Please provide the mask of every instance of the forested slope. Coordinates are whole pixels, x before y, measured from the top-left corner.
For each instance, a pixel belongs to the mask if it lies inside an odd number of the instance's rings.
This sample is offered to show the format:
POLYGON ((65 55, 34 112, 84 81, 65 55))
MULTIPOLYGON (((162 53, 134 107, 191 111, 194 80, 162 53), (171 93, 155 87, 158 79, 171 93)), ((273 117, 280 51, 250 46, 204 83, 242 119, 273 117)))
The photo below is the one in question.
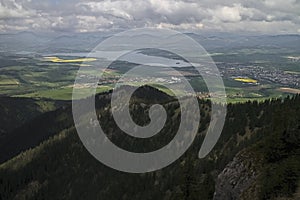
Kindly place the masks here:
MULTIPOLYGON (((36 147, 26 151, 6 162, 0 165, 0 199, 126 199, 132 200, 149 199, 267 199, 276 198, 280 196, 291 197, 295 193, 300 174, 300 136, 300 95, 282 100, 270 100, 262 103, 250 102, 243 104, 229 104, 225 125, 220 139, 212 152, 205 159, 198 159, 198 152, 204 137, 210 118, 210 101, 199 100, 201 112, 201 119, 199 132, 193 144, 183 156, 171 165, 159 171, 143 174, 128 174, 111 169, 98 162, 87 151, 82 144, 73 125, 63 127, 53 136, 36 147), (236 175, 230 180, 231 175, 236 175)), ((133 98, 131 106, 131 112, 135 121, 141 125, 149 123, 147 111, 152 103, 162 101, 170 119, 160 134, 147 141, 128 137, 118 129, 109 111, 109 93, 98 96, 96 106, 97 112, 101 114, 100 122, 111 140, 122 148, 141 152, 159 148, 172 138, 178 126, 179 116, 178 112, 179 106, 176 100, 150 87, 146 87, 139 90, 140 94, 146 90, 148 95, 147 100, 137 93, 133 98)), ((42 129, 32 129, 42 132, 42 129)))

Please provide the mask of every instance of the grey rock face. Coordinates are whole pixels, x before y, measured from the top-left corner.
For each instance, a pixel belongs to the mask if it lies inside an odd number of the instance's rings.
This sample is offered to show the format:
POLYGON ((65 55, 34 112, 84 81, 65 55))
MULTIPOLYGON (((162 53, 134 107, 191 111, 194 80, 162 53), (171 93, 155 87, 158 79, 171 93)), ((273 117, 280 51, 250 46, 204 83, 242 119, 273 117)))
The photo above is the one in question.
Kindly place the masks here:
POLYGON ((216 183, 215 189, 214 200, 233 200, 248 199, 255 200, 257 195, 257 189, 256 180, 258 176, 259 166, 259 159, 254 157, 256 155, 251 154, 247 152, 241 152, 233 159, 218 176, 216 183))

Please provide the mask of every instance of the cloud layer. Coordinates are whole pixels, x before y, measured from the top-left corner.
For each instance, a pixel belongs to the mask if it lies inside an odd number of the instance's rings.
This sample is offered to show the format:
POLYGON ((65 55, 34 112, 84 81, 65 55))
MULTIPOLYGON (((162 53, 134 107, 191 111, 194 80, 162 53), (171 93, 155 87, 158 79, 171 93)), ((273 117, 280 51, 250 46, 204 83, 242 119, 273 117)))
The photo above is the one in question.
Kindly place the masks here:
POLYGON ((31 31, 80 32, 107 31, 146 27, 157 27, 193 31, 203 30, 214 31, 240 31, 266 33, 300 33, 300 0, 264 0, 260 1, 254 0, 243 1, 227 0, 161 0, 52 0, 0 0, 0 32, 7 32, 27 30, 31 31))

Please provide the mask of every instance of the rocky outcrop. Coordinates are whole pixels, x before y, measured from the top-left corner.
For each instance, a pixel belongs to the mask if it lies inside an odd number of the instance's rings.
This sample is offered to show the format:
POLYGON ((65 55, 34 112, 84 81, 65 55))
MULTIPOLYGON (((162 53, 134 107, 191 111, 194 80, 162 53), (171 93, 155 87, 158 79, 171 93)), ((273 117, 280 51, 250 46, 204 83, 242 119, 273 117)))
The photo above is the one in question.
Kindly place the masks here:
POLYGON ((253 200, 258 199, 257 195, 258 191, 258 186, 256 182, 261 166, 260 167, 261 160, 258 155, 253 152, 249 151, 241 151, 238 155, 234 157, 233 161, 228 164, 225 168, 218 176, 216 183, 215 189, 214 200, 236 200, 245 199, 253 200))

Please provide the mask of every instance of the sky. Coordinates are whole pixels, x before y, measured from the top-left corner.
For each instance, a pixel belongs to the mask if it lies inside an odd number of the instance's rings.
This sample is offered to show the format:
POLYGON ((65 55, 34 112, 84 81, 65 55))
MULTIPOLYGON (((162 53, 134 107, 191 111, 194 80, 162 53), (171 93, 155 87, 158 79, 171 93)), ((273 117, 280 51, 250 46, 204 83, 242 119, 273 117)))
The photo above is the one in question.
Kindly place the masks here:
POLYGON ((167 28, 187 32, 208 31, 231 32, 250 32, 266 34, 300 34, 300 0, 243 0, 239 1, 235 0, 96 0, 0 0, 0 32, 17 32, 22 31, 45 32, 84 32, 107 31, 114 31, 148 27, 167 28))

